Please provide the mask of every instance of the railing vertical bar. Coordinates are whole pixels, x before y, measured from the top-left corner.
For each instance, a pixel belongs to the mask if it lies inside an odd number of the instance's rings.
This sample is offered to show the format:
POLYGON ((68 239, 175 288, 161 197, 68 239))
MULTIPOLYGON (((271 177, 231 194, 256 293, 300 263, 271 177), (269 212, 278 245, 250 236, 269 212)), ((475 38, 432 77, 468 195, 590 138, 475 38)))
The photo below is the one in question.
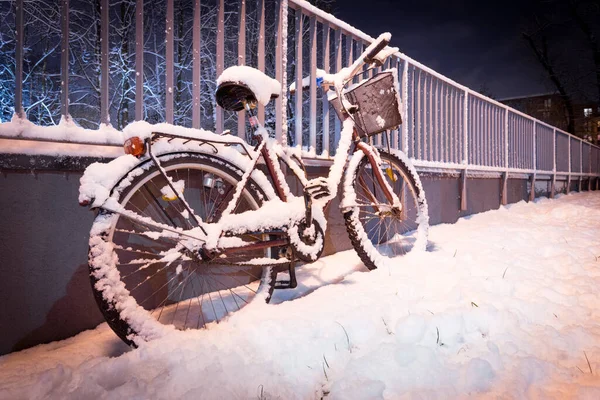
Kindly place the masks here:
POLYGON ((15 114, 20 118, 24 118, 25 116, 23 105, 23 61, 24 39, 24 0, 16 0, 15 9, 15 28, 16 32, 15 55, 15 86, 14 109, 15 114))
POLYGON ((463 133, 464 158, 463 162, 466 168, 462 172, 461 180, 460 211, 464 211, 468 209, 467 196, 467 170, 469 162, 469 158, 468 153, 469 149, 468 144, 468 123, 467 125, 468 117, 468 102, 469 100, 468 91, 464 91, 464 112, 463 116, 464 120, 463 133))
POLYGON ((448 151, 449 141, 449 125, 450 121, 449 114, 449 97, 450 95, 448 85, 444 82, 442 82, 442 97, 441 95, 442 103, 442 132, 441 141, 442 145, 441 152, 440 161, 445 162, 449 161, 448 151))
POLYGON ((449 87, 449 99, 450 103, 449 114, 449 124, 448 141, 449 139, 448 146, 448 161, 452 162, 456 162, 455 155, 455 126, 456 122, 455 115, 456 110, 455 99, 455 92, 453 87, 449 87))
POLYGON ((492 117, 491 119, 492 109, 491 105, 486 101, 482 101, 483 105, 483 121, 482 140, 484 145, 483 158, 483 165, 490 166, 491 164, 491 155, 490 149, 493 143, 491 125, 492 117))
POLYGON ((441 110, 440 97, 440 89, 441 81, 436 78, 435 80, 436 86, 435 84, 434 96, 433 100, 434 104, 433 108, 434 112, 433 116, 434 118, 434 130, 432 152, 432 160, 438 162, 436 161, 440 161, 439 157, 440 141, 440 133, 441 129, 440 122, 440 114, 441 110))
MULTIPOLYGON (((143 22, 144 18, 144 0, 136 0, 136 17, 135 22, 136 26, 135 39, 136 41, 135 46, 136 50, 135 61, 136 80, 135 101, 135 120, 139 121, 144 119, 144 69, 143 65, 144 57, 144 26, 143 22)), ((195 52, 193 57, 196 57, 195 52)), ((201 0, 195 0, 198 2, 201 0)))
POLYGON ((302 89, 303 70, 302 53, 303 43, 302 39, 303 27, 303 16, 301 10, 297 9, 295 17, 295 36, 296 56, 295 54, 296 72, 295 81, 296 81, 295 104, 295 146, 300 147, 302 146, 302 112, 303 94, 302 89))
MULTIPOLYGON (((382 135, 381 134, 377 135, 371 136, 372 144, 375 146, 379 146, 380 144, 379 142, 382 137, 382 135)), ((378 66, 371 71, 371 73, 370 77, 374 77, 379 71, 379 70, 378 66)), ((360 46, 358 46, 357 53, 362 53, 365 46, 363 46, 359 43, 356 43, 360 46)), ((357 78, 356 81, 358 80, 357 78)))
POLYGON ((166 19, 166 38, 165 42, 166 51, 165 88, 166 92, 165 117, 167 123, 174 123, 174 42, 174 0, 167 0, 166 19))
POLYGON ((434 111, 433 104, 433 90, 434 77, 430 74, 429 97, 429 107, 428 111, 429 117, 429 126, 428 124, 429 131, 427 132, 428 140, 428 160, 433 162, 433 136, 435 130, 433 126, 434 119, 433 118, 434 111))
POLYGON ((421 109, 421 70, 416 67, 414 67, 413 79, 417 75, 417 89, 416 93, 417 97, 416 105, 415 107, 416 109, 413 113, 414 118, 417 122, 415 131, 414 136, 416 139, 416 150, 415 159, 424 159, 424 156, 422 156, 421 147, 421 137, 422 125, 421 121, 423 117, 423 113, 421 109))
POLYGON ((567 187, 566 191, 567 195, 570 191, 571 173, 572 168, 571 163, 571 141, 570 137, 567 136, 568 142, 568 152, 567 150, 568 158, 568 168, 567 187))
POLYGON ((61 116, 66 119, 69 117, 69 0, 62 0, 61 21, 61 116))
POLYGON ((444 111, 444 82, 438 79, 438 89, 437 91, 438 99, 436 103, 439 104, 439 112, 438 114, 439 118, 439 122, 438 124, 439 128, 437 138, 438 138, 437 149, 437 157, 436 161, 441 162, 443 161, 443 155, 444 143, 443 139, 445 130, 444 125, 444 119, 443 115, 444 111))
MULTIPOLYGON (((257 54, 258 58, 257 63, 257 67, 261 72, 265 72, 265 0, 258 0, 259 25, 258 40, 258 45, 257 54)), ((265 106, 259 102, 257 109, 257 116, 261 124, 264 124, 265 120, 265 106)))
MULTIPOLYGON (((322 128, 323 132, 322 137, 322 148, 323 154, 329 156, 330 154, 329 150, 330 132, 329 124, 330 116, 329 112, 330 106, 327 98, 327 94, 323 89, 322 94, 322 128)), ((323 44, 322 42, 323 60, 323 70, 326 74, 330 72, 330 32, 329 23, 325 21, 322 25, 322 36, 323 44)))
MULTIPOLYGON (((404 122, 402 126, 402 149, 405 154, 409 155, 408 138, 409 121, 408 114, 409 105, 408 92, 408 61, 404 60, 403 61, 402 91, 403 110, 404 118, 404 122)), ((414 120, 414 118, 411 118, 410 121, 414 120)))
POLYGON ((110 123, 109 110, 109 0, 102 0, 101 7, 101 70, 100 93, 101 98, 100 105, 101 123, 108 125, 110 123))
POLYGON ((354 42, 352 37, 351 34, 347 34, 346 37, 346 65, 350 65, 353 61, 353 42, 354 42))
MULTIPOLYGON (((335 71, 338 72, 342 69, 342 33, 340 29, 335 31, 334 43, 335 47, 335 71)), ((336 117, 334 120, 334 147, 336 146, 340 138, 341 124, 340 120, 336 117)))
MULTIPOLYGON (((238 11, 238 46, 237 50, 238 54, 238 65, 242 66, 246 64, 246 4, 245 0, 239 0, 238 11)), ((245 110, 239 111, 237 116, 238 120, 237 123, 238 137, 245 139, 246 137, 246 119, 245 110)), ((276 62, 282 58, 276 57, 276 62)), ((280 29, 279 25, 276 29, 280 29)))
POLYGON ((508 171, 509 165, 509 113, 508 108, 504 108, 504 122, 503 126, 504 136, 503 140, 504 139, 503 143, 504 147, 504 166, 508 171))
POLYGON ((479 165, 486 165, 487 156, 486 152, 487 148, 486 127, 487 123, 487 105, 485 101, 478 99, 479 105, 479 127, 480 125, 479 134, 479 146, 478 150, 479 156, 479 165))
POLYGON ((288 0, 280 0, 279 5, 279 9, 277 13, 276 61, 276 66, 275 71, 276 79, 280 81, 282 86, 282 90, 280 95, 276 100, 276 117, 276 140, 283 145, 287 145, 287 133, 288 129, 287 122, 287 68, 288 62, 287 62, 288 18, 288 0))
MULTIPOLYGON (((388 137, 390 141, 390 144, 391 148, 395 149, 399 149, 398 140, 398 129, 394 129, 389 131, 389 135, 388 137)), ((388 59, 389 63, 388 67, 395 70, 397 74, 398 72, 399 74, 398 67, 399 67, 398 63, 398 59, 395 57, 390 57, 392 58, 388 59)), ((398 83, 400 83, 400 88, 398 88, 402 94, 402 80, 398 83)))
POLYGON ((537 142, 536 144, 537 136, 537 125, 534 119, 533 124, 533 133, 532 137, 531 146, 533 158, 533 167, 532 169, 536 171, 538 170, 537 161, 537 142))
POLYGON ((557 172, 556 165, 556 141, 557 137, 556 128, 551 131, 553 132, 552 137, 552 158, 553 166, 552 170, 553 172, 552 177, 551 188, 550 197, 554 199, 556 188, 556 170, 557 172))
MULTIPOLYGON (((579 171, 581 175, 583 172, 583 156, 582 158, 583 152, 583 141, 581 140, 579 140, 579 154, 580 152, 579 159, 579 171)), ((580 190, 581 192, 581 187, 580 190)))
POLYGON ((470 161, 468 152, 469 150, 468 135, 469 127, 468 129, 469 115, 469 96, 467 91, 464 91, 464 99, 463 122, 463 164, 468 165, 470 161))
POLYGON ((488 165, 495 166, 495 158, 496 150, 495 152, 496 136, 495 138, 496 131, 495 127, 496 121, 496 107, 488 103, 488 124, 489 130, 488 135, 488 152, 489 150, 488 159, 488 165))
POLYGON ((480 104, 475 96, 470 99, 470 106, 471 110, 470 114, 471 120, 471 143, 472 147, 470 151, 471 163, 472 164, 480 165, 479 158, 480 149, 479 142, 479 136, 478 136, 480 128, 479 127, 480 122, 479 113, 479 108, 480 104))
MULTIPOLYGON (((216 77, 220 76, 224 69, 224 0, 219 0, 218 6, 217 17, 216 49, 216 77)), ((215 129, 218 134, 224 131, 224 113, 221 107, 216 106, 215 115, 215 129)))
POLYGON ((316 154, 317 148, 317 123, 316 125, 317 107, 316 91, 317 87, 316 76, 317 52, 317 23, 316 18, 314 15, 310 17, 309 24, 309 35, 310 57, 310 76, 309 99, 310 100, 309 107, 310 116, 309 127, 309 138, 310 140, 309 151, 316 154))
POLYGON ((497 120, 497 108, 490 104, 489 125, 490 126, 489 139, 490 143, 489 147, 491 152, 489 161, 491 166, 497 166, 496 161, 497 153, 496 148, 497 120))

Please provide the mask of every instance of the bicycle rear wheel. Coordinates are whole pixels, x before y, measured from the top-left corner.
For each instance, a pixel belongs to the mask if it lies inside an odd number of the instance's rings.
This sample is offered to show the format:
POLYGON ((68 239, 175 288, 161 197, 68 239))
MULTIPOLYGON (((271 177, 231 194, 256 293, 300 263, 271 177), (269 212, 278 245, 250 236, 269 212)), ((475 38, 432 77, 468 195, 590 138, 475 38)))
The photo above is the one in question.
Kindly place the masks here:
MULTIPOLYGON (((272 267, 250 264, 251 259, 271 257, 268 250, 259 249, 220 254, 208 261, 188 250, 185 243, 176 237, 166 236, 157 230, 123 216, 103 210, 96 218, 90 234, 89 263, 93 290, 98 304, 111 328, 128 344, 133 345, 139 340, 145 341, 161 336, 172 328, 180 329, 201 328, 219 321, 230 313, 239 310, 257 296, 268 302, 275 284, 275 273, 272 267), (164 255, 176 247, 180 256, 167 262, 164 255)), ((205 223, 217 222, 235 191, 235 186, 242 176, 242 171, 231 163, 211 155, 191 153, 174 156, 162 156, 161 164, 171 179, 176 190, 181 193, 192 209, 205 223)), ((153 164, 149 163, 132 171, 122 179, 118 187, 125 187, 118 196, 118 202, 125 208, 159 223, 191 230, 195 225, 178 193, 174 193, 163 176, 153 164)), ((265 196, 257 184, 250 179, 234 212, 238 213, 259 208, 265 196)), ((234 239, 250 243, 263 239, 263 235, 238 235, 234 239)))
POLYGON ((386 182, 401 200, 402 208, 394 207, 387 199, 381 186, 375 177, 373 169, 367 157, 360 151, 354 155, 346 173, 343 204, 345 209, 344 217, 348 234, 353 246, 366 267, 370 269, 381 267, 390 260, 403 255, 415 247, 425 248, 427 240, 428 221, 427 206, 423 190, 416 171, 409 162, 389 153, 381 151, 379 167, 386 182))

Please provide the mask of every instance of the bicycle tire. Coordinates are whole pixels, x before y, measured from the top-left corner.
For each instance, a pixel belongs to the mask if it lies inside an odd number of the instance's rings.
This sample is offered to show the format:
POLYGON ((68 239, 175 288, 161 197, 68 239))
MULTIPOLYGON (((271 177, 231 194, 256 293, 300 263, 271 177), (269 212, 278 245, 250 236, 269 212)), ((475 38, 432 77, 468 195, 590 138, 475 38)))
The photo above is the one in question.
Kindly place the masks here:
MULTIPOLYGON (((274 290, 276 274, 274 267, 252 266, 232 266, 223 262, 223 255, 208 262, 187 255, 188 259, 170 263, 153 261, 161 249, 174 246, 169 237, 157 237, 156 231, 117 214, 102 209, 95 220, 90 233, 89 268, 94 296, 103 315, 111 328, 127 344, 135 346, 141 342, 154 339, 173 329, 201 328, 220 320, 231 313, 240 309, 254 298, 261 296, 268 303, 274 290)), ((206 222, 214 222, 226 206, 243 171, 232 163, 212 155, 200 153, 180 153, 160 156, 162 166, 175 183, 183 178, 184 196, 194 212, 206 222)), ((121 193, 112 192, 120 204, 156 221, 176 226, 191 228, 182 201, 169 192, 167 182, 152 162, 150 161, 126 174, 116 186, 121 193)), ((264 191, 251 178, 242 193, 241 200, 234 213, 258 208, 266 197, 264 191)), ((262 256, 269 257, 265 250, 237 254, 240 263, 262 256)), ((258 236, 243 235, 244 241, 259 240, 258 236)))
POLYGON ((379 150, 379 156, 384 178, 388 184, 401 199, 404 192, 403 210, 399 211, 390 204, 384 195, 381 187, 373 176, 371 164, 362 151, 355 152, 346 173, 343 204, 345 223, 350 240, 361 261, 371 270, 382 267, 390 260, 405 254, 413 248, 425 249, 427 241, 428 221, 427 204, 417 172, 403 154, 398 156, 379 150), (413 232, 413 237, 406 236, 408 232, 413 232), (388 166, 392 171, 387 171, 388 166))

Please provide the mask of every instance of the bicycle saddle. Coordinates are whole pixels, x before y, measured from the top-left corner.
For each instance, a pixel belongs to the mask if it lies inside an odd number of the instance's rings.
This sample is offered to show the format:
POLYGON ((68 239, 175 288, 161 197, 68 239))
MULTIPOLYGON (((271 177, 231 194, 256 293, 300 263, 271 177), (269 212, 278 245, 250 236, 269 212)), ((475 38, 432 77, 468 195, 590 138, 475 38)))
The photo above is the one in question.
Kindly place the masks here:
POLYGON ((272 99, 277 98, 281 90, 281 84, 276 80, 271 78, 262 72, 254 68, 246 66, 234 66, 228 68, 221 74, 217 80, 216 100, 218 105, 224 109, 230 111, 240 111, 244 109, 244 102, 258 102, 265 105, 272 99))

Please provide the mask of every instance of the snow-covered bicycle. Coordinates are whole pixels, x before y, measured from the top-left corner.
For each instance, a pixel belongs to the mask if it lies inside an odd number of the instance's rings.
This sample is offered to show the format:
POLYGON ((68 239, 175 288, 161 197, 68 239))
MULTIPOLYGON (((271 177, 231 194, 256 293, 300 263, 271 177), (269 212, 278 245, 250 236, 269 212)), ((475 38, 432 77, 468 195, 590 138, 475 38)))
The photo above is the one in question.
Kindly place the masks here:
POLYGON ((401 119, 396 70, 387 70, 357 84, 347 85, 368 66, 379 66, 398 49, 387 47, 391 34, 382 34, 352 65, 334 74, 319 73, 318 84, 325 90, 342 124, 339 142, 328 176, 307 180, 299 149, 281 146, 260 124, 254 113, 257 102, 265 104, 282 91, 279 82, 250 67, 230 67, 218 78, 217 103, 228 111, 246 111, 257 144, 253 147, 237 137, 164 124, 152 125, 139 121, 126 127, 125 155, 106 164, 96 163, 89 166, 81 180, 79 203, 99 210, 90 232, 89 264, 93 289, 98 305, 112 329, 126 342, 133 345, 159 337, 174 329, 200 328, 219 320, 257 298, 268 302, 275 288, 292 288, 296 286, 295 261, 313 262, 322 254, 327 224, 324 211, 342 185, 341 209, 352 245, 367 268, 372 269, 385 265, 412 248, 424 249, 427 241, 428 216, 424 192, 417 173, 407 157, 399 151, 378 149, 371 144, 370 136, 398 127, 401 119), (282 168, 283 163, 304 189, 297 197, 291 191, 282 168), (277 280, 277 274, 287 272, 286 280, 277 280))

